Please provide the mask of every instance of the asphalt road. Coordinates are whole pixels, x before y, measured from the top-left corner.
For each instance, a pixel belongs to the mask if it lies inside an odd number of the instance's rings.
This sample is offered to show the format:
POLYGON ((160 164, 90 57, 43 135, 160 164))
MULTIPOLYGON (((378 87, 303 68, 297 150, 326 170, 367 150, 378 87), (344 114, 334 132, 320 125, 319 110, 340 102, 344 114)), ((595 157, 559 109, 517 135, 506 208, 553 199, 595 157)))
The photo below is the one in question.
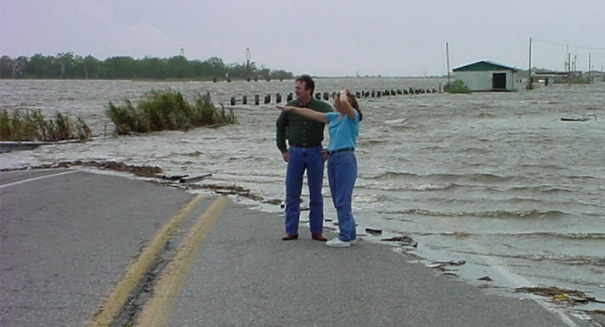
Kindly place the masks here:
POLYGON ((144 181, 74 170, 37 170, 0 173, 0 326, 374 326, 551 326, 555 327, 594 326, 522 294, 511 296, 489 295, 481 289, 435 273, 422 265, 410 263, 405 256, 392 251, 391 247, 363 241, 348 249, 328 248, 302 231, 300 240, 285 242, 280 240, 283 228, 280 215, 256 212, 219 196, 194 196, 183 191, 144 181))

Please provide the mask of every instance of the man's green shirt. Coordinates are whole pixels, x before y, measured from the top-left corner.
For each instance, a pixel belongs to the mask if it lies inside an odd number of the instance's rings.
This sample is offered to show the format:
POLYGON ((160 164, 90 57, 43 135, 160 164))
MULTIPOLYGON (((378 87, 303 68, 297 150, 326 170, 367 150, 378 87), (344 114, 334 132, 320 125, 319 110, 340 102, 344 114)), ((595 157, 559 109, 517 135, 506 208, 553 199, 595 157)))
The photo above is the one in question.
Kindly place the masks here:
MULTIPOLYGON (((287 151, 286 139, 290 146, 307 146, 321 145, 324 137, 324 130, 325 124, 290 111, 282 111, 279 116, 276 123, 276 145, 282 153, 287 151)), ((323 113, 333 112, 332 108, 328 103, 313 98, 305 107, 297 100, 290 101, 285 105, 289 106, 304 107, 323 113)))

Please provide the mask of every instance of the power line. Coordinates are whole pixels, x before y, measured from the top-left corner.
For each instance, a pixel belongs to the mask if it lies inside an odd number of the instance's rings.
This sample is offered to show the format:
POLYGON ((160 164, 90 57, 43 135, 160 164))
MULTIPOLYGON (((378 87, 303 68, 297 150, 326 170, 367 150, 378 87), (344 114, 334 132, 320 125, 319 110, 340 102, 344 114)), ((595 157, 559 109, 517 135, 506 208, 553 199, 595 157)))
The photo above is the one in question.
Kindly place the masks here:
POLYGON ((532 38, 532 40, 547 44, 559 46, 564 47, 580 49, 591 50, 601 50, 605 51, 605 47, 595 47, 581 46, 575 45, 563 44, 555 42, 532 38))

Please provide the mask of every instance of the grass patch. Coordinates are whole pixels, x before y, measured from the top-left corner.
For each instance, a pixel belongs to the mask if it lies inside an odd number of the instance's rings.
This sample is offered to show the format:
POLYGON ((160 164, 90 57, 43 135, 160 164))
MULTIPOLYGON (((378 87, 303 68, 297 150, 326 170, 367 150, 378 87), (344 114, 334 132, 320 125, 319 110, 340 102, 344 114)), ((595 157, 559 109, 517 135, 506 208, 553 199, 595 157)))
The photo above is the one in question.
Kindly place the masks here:
POLYGON ((116 133, 120 135, 127 135, 133 133, 146 133, 165 130, 188 130, 192 128, 204 126, 219 126, 237 123, 237 118, 232 110, 226 111, 222 104, 220 109, 216 108, 212 102, 209 93, 203 95, 199 93, 191 103, 185 100, 180 92, 168 89, 161 91, 153 90, 147 93, 145 98, 135 106, 130 100, 126 99, 123 106, 116 106, 111 102, 107 105, 106 114, 115 125, 116 133))
POLYGON ((467 93, 471 93, 471 90, 467 87, 463 81, 459 80, 456 80, 444 87, 444 91, 450 93, 460 93, 464 94, 467 93))
POLYGON ((569 78, 565 77, 566 78, 559 79, 555 79, 554 83, 559 84, 589 84, 590 82, 589 80, 583 77, 573 77, 569 78))
POLYGON ((89 139, 93 136, 91 130, 85 122, 79 117, 74 121, 65 115, 57 112, 53 118, 47 119, 43 116, 40 110, 16 110, 9 113, 5 108, 0 114, 0 141, 47 141, 76 140, 84 141, 89 139))

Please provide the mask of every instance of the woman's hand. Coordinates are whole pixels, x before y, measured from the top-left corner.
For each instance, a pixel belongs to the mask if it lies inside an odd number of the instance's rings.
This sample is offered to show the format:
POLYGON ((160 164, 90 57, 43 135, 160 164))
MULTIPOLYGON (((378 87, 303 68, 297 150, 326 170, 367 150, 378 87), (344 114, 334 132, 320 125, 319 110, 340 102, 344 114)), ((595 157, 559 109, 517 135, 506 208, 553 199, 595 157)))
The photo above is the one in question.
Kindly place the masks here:
POLYGON ((339 98, 341 101, 345 101, 349 102, 348 97, 350 93, 348 89, 341 89, 343 90, 339 91, 339 98))

